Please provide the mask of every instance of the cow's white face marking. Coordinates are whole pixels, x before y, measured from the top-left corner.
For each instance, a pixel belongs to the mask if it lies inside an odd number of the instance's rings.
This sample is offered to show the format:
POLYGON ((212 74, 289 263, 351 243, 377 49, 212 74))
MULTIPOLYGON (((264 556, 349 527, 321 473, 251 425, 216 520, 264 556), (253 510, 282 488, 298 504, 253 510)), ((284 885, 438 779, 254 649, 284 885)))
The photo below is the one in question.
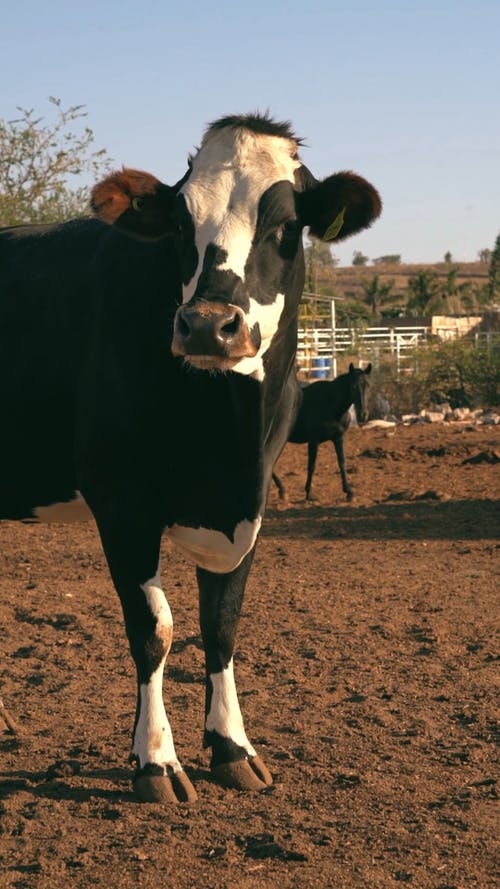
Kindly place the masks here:
POLYGON ((132 753, 138 757, 140 767, 153 763, 171 767, 175 773, 182 768, 176 756, 171 728, 164 707, 162 690, 164 665, 171 643, 173 622, 170 608, 161 587, 159 569, 157 574, 142 586, 151 612, 157 620, 156 633, 164 642, 167 648, 166 654, 158 668, 152 675, 148 683, 141 684, 139 688, 140 700, 139 716, 134 735, 132 753))
MULTIPOLYGON (((181 190, 193 221, 198 259, 198 266, 192 278, 183 289, 183 302, 189 301, 195 292, 202 269, 206 250, 210 244, 223 249, 225 260, 217 265, 217 270, 233 272, 245 283, 245 270, 255 236, 260 198, 274 184, 283 180, 294 184, 294 173, 302 165, 296 155, 297 143, 291 139, 255 133, 244 128, 234 129, 230 127, 220 130, 209 131, 192 163, 192 170, 188 180, 181 190)), ((276 293, 273 304, 262 305, 250 295, 250 308, 246 319, 249 329, 257 322, 261 327, 262 343, 258 355, 231 365, 231 370, 263 379, 262 357, 268 347, 277 328, 284 302, 283 295, 276 293)), ((193 356, 192 364, 204 368, 204 359, 193 356)))
POLYGON ((229 738, 237 745, 244 748, 250 757, 254 757, 256 753, 246 735, 242 716, 238 700, 234 676, 233 662, 232 658, 227 667, 220 673, 210 675, 213 689, 210 710, 206 719, 206 728, 209 732, 214 731, 224 738, 229 738))
POLYGON ((261 381, 264 379, 263 356, 267 350, 277 329, 284 306, 285 298, 280 292, 276 297, 275 302, 270 305, 262 305, 250 298, 250 309, 247 315, 247 321, 250 331, 255 323, 259 323, 261 335, 261 344, 257 354, 253 357, 242 359, 233 366, 232 370, 252 376, 261 381))
POLYGON ((68 523, 87 521, 92 518, 92 514, 80 492, 76 491, 75 496, 71 501, 51 504, 52 505, 36 507, 33 511, 33 518, 27 521, 47 523, 55 522, 68 523))
POLYGON ((167 535, 181 552, 185 556, 199 566, 216 573, 227 573, 235 569, 254 545, 261 525, 262 520, 260 516, 252 522, 248 520, 240 521, 235 529, 233 542, 221 531, 199 528, 192 528, 179 525, 174 525, 167 530, 167 535))

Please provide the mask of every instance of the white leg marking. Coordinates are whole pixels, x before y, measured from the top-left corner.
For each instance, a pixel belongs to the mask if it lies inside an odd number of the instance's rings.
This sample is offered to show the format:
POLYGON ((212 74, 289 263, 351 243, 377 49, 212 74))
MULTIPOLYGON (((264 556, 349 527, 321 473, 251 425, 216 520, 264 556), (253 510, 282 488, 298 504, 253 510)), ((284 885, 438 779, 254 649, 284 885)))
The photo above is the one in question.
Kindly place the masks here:
POLYGON ((245 520, 239 522, 235 529, 232 542, 223 532, 202 528, 192 528, 176 525, 168 529, 166 533, 183 554, 195 562, 199 566, 216 573, 227 573, 235 569, 254 545, 262 520, 260 516, 252 522, 245 520))
POLYGON ((156 632, 168 645, 167 655, 170 648, 172 638, 173 622, 171 610, 168 603, 161 586, 160 567, 158 567, 156 575, 141 586, 145 594, 147 602, 152 614, 157 620, 156 632))
POLYGON ((220 673, 210 675, 213 691, 210 710, 206 720, 206 727, 208 731, 215 731, 224 738, 229 738, 235 743, 245 749, 250 757, 257 755, 246 735, 237 695, 234 677, 233 662, 232 658, 227 667, 220 673))
POLYGON ((92 517, 90 510, 80 492, 76 490, 74 499, 66 502, 56 503, 46 506, 37 507, 33 509, 34 516, 33 521, 37 521, 46 523, 55 522, 69 523, 76 522, 89 521, 92 517))
POLYGON ((160 585, 160 575, 159 568, 155 577, 145 583, 142 587, 152 614, 157 618, 156 633, 166 644, 167 650, 162 661, 148 682, 140 685, 140 708, 139 717, 135 731, 132 752, 139 760, 139 766, 143 767, 149 763, 168 765, 176 772, 183 770, 176 756, 171 728, 164 707, 162 690, 164 665, 171 644, 173 623, 170 608, 160 585))
POLYGON ((141 768, 150 763, 168 765, 176 772, 181 771, 182 767, 176 755, 171 728, 164 708, 162 695, 164 660, 153 675, 148 683, 140 686, 140 713, 135 732, 132 752, 138 759, 141 768))

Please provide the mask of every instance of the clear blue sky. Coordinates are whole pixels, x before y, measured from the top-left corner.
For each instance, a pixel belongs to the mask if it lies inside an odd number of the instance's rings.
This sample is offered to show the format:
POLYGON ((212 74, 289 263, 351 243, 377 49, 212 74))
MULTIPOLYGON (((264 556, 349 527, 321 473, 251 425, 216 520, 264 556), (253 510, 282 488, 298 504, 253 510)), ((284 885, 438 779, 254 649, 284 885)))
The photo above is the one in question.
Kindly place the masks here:
POLYGON ((198 144, 206 123, 225 114, 269 109, 277 119, 289 119, 307 144, 301 156, 318 178, 340 169, 353 169, 374 182, 384 198, 384 215, 372 230, 337 247, 334 253, 348 265, 356 248, 371 257, 400 252, 404 262, 439 262, 448 249, 456 260, 474 260, 480 248, 492 247, 500 228, 500 0, 343 0, 327 0, 184 3, 179 0, 85 0, 76 4, 68 0, 3 0, 0 11, 0 118, 16 117, 16 106, 32 107, 50 119, 49 95, 61 98, 63 105, 86 104, 96 147, 105 147, 117 165, 139 166, 172 183, 184 173, 187 154, 198 144))

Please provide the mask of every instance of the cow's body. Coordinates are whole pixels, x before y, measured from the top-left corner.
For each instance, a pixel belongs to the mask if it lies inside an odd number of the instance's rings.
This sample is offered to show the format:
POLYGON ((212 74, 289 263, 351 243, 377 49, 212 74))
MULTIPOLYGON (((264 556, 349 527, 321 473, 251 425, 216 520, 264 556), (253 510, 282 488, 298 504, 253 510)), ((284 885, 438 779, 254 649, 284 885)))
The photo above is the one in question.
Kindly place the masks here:
POLYGON ((0 491, 0 514, 2 518, 24 519, 36 516, 36 508, 73 499, 76 487, 75 464, 73 457, 75 398, 92 312, 88 257, 95 253, 100 237, 107 235, 107 228, 94 219, 60 226, 25 226, 1 231, 0 241, 0 338, 0 402, 3 414, 0 442, 1 478, 0 491))
POLYGON ((244 789, 264 788, 272 779, 246 736, 235 687, 232 658, 237 621, 273 466, 290 432, 299 398, 294 372, 297 309, 303 285, 304 268, 300 232, 305 223, 322 230, 347 206, 346 235, 367 225, 381 209, 375 190, 357 176, 340 174, 331 185, 319 186, 322 219, 316 221, 310 186, 315 184, 297 157, 297 144, 286 126, 255 116, 222 120, 210 128, 184 179, 171 189, 146 174, 127 171, 108 178, 94 190, 94 208, 103 221, 89 220, 57 226, 5 230, 0 236, 1 300, 0 396, 4 433, 0 440, 0 517, 19 519, 75 518, 89 509, 96 521, 122 608, 138 679, 138 701, 132 749, 137 765, 135 786, 140 799, 193 799, 195 793, 177 758, 162 698, 162 673, 172 636, 172 615, 160 585, 159 542, 163 533, 197 566, 201 628, 206 654, 206 712, 204 744, 212 749, 212 772, 224 784, 244 789))

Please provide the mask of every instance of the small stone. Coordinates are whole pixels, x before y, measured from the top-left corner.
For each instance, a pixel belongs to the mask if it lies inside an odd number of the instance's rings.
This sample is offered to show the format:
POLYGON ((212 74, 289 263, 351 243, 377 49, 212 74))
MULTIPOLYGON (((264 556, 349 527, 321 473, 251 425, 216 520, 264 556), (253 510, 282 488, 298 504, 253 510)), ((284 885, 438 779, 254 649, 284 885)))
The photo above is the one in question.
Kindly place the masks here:
POLYGON ((79 761, 75 760, 59 760, 47 768, 45 776, 47 780, 51 780, 55 778, 70 777, 79 774, 81 770, 81 765, 79 761))

